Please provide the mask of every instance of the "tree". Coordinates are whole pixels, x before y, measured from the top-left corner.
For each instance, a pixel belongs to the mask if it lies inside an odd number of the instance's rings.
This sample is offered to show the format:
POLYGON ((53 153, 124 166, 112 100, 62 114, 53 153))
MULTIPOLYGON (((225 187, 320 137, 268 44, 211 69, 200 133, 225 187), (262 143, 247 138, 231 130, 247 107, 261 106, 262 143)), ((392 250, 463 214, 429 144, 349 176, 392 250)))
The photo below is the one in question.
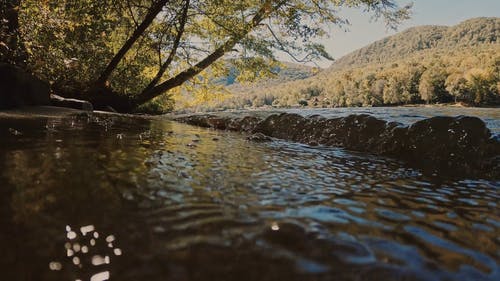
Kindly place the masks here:
POLYGON ((390 26, 408 17, 408 7, 399 8, 393 0, 356 0, 344 1, 322 0, 307 1, 303 0, 247 0, 243 1, 223 0, 151 0, 101 1, 81 0, 45 1, 25 0, 21 10, 23 20, 21 26, 23 37, 37 44, 29 44, 37 63, 49 61, 57 62, 56 72, 44 67, 53 74, 46 78, 59 88, 67 89, 68 95, 78 95, 82 93, 98 106, 110 105, 121 111, 128 111, 191 81, 224 56, 239 60, 253 67, 264 67, 275 60, 275 53, 279 51, 287 53, 298 61, 310 61, 322 57, 330 58, 322 45, 312 43, 314 38, 325 36, 328 24, 345 24, 347 20, 339 18, 336 12, 340 6, 365 9, 385 18, 390 26), (73 72, 77 75, 86 74, 80 83, 68 83, 68 72, 73 72))
POLYGON ((383 93, 383 100, 385 104, 398 105, 403 103, 403 98, 402 94, 404 90, 404 82, 399 71, 393 70, 388 73, 387 83, 385 83, 383 93))
POLYGON ((496 95, 496 87, 497 87, 494 75, 493 73, 489 71, 484 69, 475 68, 468 71, 465 76, 469 86, 470 90, 474 96, 474 104, 492 103, 496 103, 497 98, 496 95))
POLYGON ((456 102, 460 101, 468 103, 474 103, 474 97, 468 85, 467 81, 462 73, 454 73, 449 75, 445 82, 446 89, 454 98, 456 102))
POLYGON ((432 66, 424 72, 420 80, 419 89, 420 95, 422 99, 428 103, 433 102, 449 102, 451 97, 446 90, 445 83, 447 76, 446 71, 440 66, 432 66))
POLYGON ((25 63, 26 55, 24 47, 20 41, 18 11, 20 0, 1 0, 0 5, 0 62, 5 62, 13 64, 23 65, 25 63))
POLYGON ((387 80, 383 79, 378 79, 373 83, 371 91, 372 95, 370 102, 370 105, 373 105, 378 106, 383 104, 384 103, 383 94, 386 83, 387 85, 387 80))

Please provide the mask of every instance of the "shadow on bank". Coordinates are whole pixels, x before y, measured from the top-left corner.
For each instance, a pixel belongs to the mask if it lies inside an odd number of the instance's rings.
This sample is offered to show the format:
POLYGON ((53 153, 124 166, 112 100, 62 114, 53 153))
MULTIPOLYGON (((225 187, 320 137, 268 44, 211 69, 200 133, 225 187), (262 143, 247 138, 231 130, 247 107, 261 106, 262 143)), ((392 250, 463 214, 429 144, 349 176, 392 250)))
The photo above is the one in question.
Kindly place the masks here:
POLYGON ((7 63, 0 63, 0 109, 11 109, 26 106, 46 106, 50 105, 60 107, 64 107, 88 111, 92 111, 93 107, 91 103, 86 101, 74 99, 67 99, 51 93, 49 84, 42 80, 27 72, 21 68, 7 63))

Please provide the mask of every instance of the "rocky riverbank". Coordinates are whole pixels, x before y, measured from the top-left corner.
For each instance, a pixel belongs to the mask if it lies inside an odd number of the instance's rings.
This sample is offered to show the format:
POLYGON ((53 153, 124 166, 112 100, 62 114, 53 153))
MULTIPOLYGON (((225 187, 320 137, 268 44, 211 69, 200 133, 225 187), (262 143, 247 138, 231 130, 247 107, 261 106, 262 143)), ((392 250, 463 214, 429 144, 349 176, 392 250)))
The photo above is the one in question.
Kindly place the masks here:
POLYGON ((87 111, 93 111, 93 106, 90 102, 82 100, 65 98, 51 92, 49 84, 23 69, 16 66, 0 62, 0 110, 12 109, 37 106, 51 106, 69 108, 87 111))
POLYGON ((180 116, 173 118, 177 121, 203 127, 249 133, 249 139, 256 141, 267 141, 269 137, 303 143, 313 146, 321 145, 326 146, 343 147, 350 150, 386 156, 403 160, 410 165, 418 168, 427 174, 436 174, 463 177, 474 177, 494 179, 500 179, 500 140, 494 137, 481 119, 474 117, 463 116, 455 117, 435 117, 419 121, 409 126, 394 122, 388 122, 366 114, 354 115, 338 118, 325 118, 319 115, 308 117, 304 117, 296 114, 280 113, 255 114, 240 115, 222 114, 208 114, 180 116))

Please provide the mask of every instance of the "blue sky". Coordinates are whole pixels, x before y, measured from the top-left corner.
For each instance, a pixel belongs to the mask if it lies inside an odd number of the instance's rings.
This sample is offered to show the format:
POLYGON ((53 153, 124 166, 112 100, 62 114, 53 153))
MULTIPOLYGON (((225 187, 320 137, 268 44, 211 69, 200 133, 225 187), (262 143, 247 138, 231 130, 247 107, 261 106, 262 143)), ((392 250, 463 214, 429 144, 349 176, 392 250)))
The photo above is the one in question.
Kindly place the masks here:
MULTIPOLYGON (((335 27, 331 29, 331 38, 321 41, 326 47, 329 52, 334 58, 338 58, 352 51, 360 48, 382 38, 410 27, 422 25, 454 25, 466 19, 477 17, 500 17, 500 0, 407 0, 396 0, 401 6, 413 2, 412 18, 399 26, 398 31, 391 30, 387 30, 382 20, 375 21, 371 20, 371 16, 358 10, 354 10, 348 9, 340 12, 341 15, 349 19, 351 24, 348 28, 347 32, 339 28, 335 27)), ((329 61, 319 64, 324 67, 330 65, 329 61)))

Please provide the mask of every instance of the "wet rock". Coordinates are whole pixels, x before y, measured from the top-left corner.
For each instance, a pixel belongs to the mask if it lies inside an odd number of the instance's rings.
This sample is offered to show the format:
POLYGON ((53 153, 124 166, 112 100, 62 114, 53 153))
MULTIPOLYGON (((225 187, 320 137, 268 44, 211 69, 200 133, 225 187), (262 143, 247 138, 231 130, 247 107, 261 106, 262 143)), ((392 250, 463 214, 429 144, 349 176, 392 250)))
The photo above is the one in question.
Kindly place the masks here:
POLYGON ((489 157, 488 145, 491 140, 491 134, 483 122, 478 118, 461 116, 456 118, 448 117, 435 117, 417 122, 408 128, 406 148, 411 161, 419 161, 424 167, 432 167, 437 166, 438 169, 457 169, 465 172, 469 172, 475 167, 480 168, 485 160, 489 157))
POLYGON ((281 139, 285 139, 294 141, 299 142, 304 142, 306 138, 307 131, 313 129, 307 119, 297 114, 285 114, 272 115, 267 118, 258 124, 253 131, 255 133, 262 133, 262 134, 281 139))
POLYGON ((375 151, 380 145, 383 140, 382 136, 385 132, 386 128, 386 121, 380 120, 368 115, 352 115, 345 118, 336 119, 334 123, 334 128, 335 134, 330 138, 333 138, 336 144, 356 151, 375 151))
POLYGON ((174 119, 177 121, 201 127, 212 128, 221 130, 225 130, 245 132, 250 132, 263 120, 260 118, 251 116, 247 116, 243 118, 237 118, 219 117, 208 114, 203 115, 194 115, 182 117, 174 119))
POLYGON ((106 106, 104 109, 104 111, 116 113, 118 113, 118 111, 114 109, 114 108, 110 106, 106 106))
POLYGON ((222 130, 226 130, 228 127, 228 125, 231 120, 226 118, 221 118, 213 116, 212 117, 207 119, 207 124, 212 128, 222 130))
POLYGON ((88 111, 92 111, 93 107, 91 103, 87 101, 75 99, 65 98, 62 97, 51 93, 50 98, 51 104, 54 106, 71 108, 81 110, 88 111))
POLYGON ((25 106, 46 105, 50 105, 49 93, 50 91, 48 83, 41 80, 31 74, 20 68, 9 64, 0 63, 0 109, 7 109, 25 106))
POLYGON ((201 127, 218 129, 221 130, 226 130, 228 126, 228 123, 232 120, 225 118, 218 117, 211 115, 191 115, 193 116, 189 116, 175 119, 177 121, 197 126, 201 127))
POLYGON ((327 119, 315 116, 310 118, 305 118, 296 114, 283 114, 271 116, 262 122, 255 128, 254 132, 259 132, 269 136, 317 145, 318 144, 333 146, 340 146, 359 151, 371 151, 380 145, 380 138, 386 131, 386 122, 367 115, 353 115, 345 118, 327 119))
POLYGON ((189 116, 177 118, 175 120, 179 122, 185 123, 196 126, 200 127, 204 127, 206 128, 210 127, 210 126, 207 121, 208 118, 210 118, 210 115, 202 115, 204 116, 198 115, 191 115, 193 116, 189 116))
POLYGON ((272 141, 272 138, 261 133, 256 133, 252 135, 251 134, 248 138, 247 136, 247 140, 255 142, 268 142, 272 141))
POLYGON ((259 118, 251 116, 247 116, 241 119, 234 119, 229 122, 228 126, 228 130, 237 131, 249 132, 253 131, 258 124, 263 120, 259 118))
POLYGON ((430 174, 447 174, 457 176, 473 176, 495 178, 500 178, 500 142, 498 138, 493 137, 483 121, 475 117, 460 116, 456 117, 434 117, 417 122, 410 126, 405 126, 395 122, 387 122, 366 114, 327 119, 317 115, 306 118, 297 114, 274 114, 263 120, 259 118, 249 116, 242 118, 225 118, 208 115, 202 116, 190 116, 180 121, 195 125, 237 131, 252 132, 248 139, 256 142, 271 141, 270 137, 308 144, 315 146, 319 145, 343 147, 351 150, 365 152, 392 157, 404 160, 430 174))

